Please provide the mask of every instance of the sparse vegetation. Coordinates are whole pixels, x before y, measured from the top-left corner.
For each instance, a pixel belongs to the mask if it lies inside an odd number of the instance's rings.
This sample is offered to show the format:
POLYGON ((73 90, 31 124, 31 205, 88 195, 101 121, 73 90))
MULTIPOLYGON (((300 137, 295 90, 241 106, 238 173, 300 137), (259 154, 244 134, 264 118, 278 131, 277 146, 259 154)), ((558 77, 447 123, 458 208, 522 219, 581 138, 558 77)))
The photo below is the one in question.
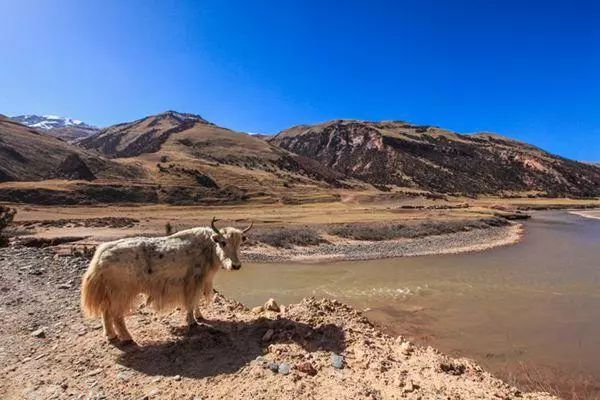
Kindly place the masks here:
POLYGON ((328 243, 316 230, 306 227, 304 228, 281 228, 265 231, 258 231, 253 234, 253 241, 262 243, 281 248, 291 248, 294 246, 311 246, 328 243))
POLYGON ((0 247, 5 247, 8 243, 8 239, 3 233, 4 229, 12 222, 16 214, 16 210, 4 206, 0 206, 0 247))
POLYGON ((165 234, 168 236, 172 234, 173 233, 173 229, 171 223, 169 222, 168 221, 165 225, 165 234))
POLYGON ((411 223, 401 224, 397 223, 373 224, 358 223, 335 225, 328 230, 329 234, 349 239, 377 241, 398 239, 403 238, 415 238, 433 235, 437 235, 468 231, 475 229, 484 229, 493 226, 500 226, 507 225, 508 222, 500 218, 489 218, 478 220, 427 221, 422 223, 411 223))

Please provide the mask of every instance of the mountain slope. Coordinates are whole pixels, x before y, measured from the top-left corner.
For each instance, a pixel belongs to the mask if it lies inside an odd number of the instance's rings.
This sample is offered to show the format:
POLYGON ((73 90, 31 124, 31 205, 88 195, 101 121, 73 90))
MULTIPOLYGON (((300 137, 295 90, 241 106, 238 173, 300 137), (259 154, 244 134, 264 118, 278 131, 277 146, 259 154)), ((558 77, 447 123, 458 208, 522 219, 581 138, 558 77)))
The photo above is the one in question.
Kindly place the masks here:
POLYGON ((472 194, 507 194, 519 192, 537 192, 551 196, 600 196, 600 168, 555 156, 533 146, 492 134, 463 135, 428 126, 416 126, 402 121, 372 122, 348 120, 336 120, 312 126, 298 126, 283 131, 270 140, 271 143, 300 155, 310 157, 343 174, 377 185, 394 185, 404 187, 413 187, 438 192, 472 194))
POLYGON ((226 129, 213 124, 196 115, 169 111, 135 121, 111 126, 77 143, 83 148, 96 151, 121 162, 140 161, 150 172, 153 181, 161 187, 161 200, 168 202, 194 202, 210 199, 240 200, 255 197, 267 197, 279 199, 286 196, 302 194, 309 196, 319 194, 323 195, 333 187, 343 187, 353 184, 340 173, 325 167, 311 159, 291 153, 251 135, 226 129))
POLYGON ((98 132, 98 128, 87 124, 81 121, 69 118, 51 115, 45 115, 41 116, 35 115, 21 115, 10 118, 22 124, 45 132, 52 136, 60 138, 67 141, 73 141, 90 136, 98 132))
POLYGON ((83 150, 58 139, 16 122, 4 116, 0 116, 0 182, 13 181, 36 181, 50 179, 70 179, 93 180, 97 178, 113 179, 122 178, 133 178, 140 175, 138 169, 124 166, 83 150))

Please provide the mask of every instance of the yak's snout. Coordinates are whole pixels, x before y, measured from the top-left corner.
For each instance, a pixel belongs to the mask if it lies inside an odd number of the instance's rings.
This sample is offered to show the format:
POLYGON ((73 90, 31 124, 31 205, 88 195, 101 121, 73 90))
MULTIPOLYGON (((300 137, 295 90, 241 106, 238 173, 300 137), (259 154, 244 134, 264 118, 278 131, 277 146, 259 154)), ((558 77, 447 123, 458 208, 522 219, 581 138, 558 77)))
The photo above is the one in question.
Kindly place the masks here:
POLYGON ((240 264, 233 264, 233 262, 231 266, 233 270, 238 270, 240 269, 242 265, 240 264))

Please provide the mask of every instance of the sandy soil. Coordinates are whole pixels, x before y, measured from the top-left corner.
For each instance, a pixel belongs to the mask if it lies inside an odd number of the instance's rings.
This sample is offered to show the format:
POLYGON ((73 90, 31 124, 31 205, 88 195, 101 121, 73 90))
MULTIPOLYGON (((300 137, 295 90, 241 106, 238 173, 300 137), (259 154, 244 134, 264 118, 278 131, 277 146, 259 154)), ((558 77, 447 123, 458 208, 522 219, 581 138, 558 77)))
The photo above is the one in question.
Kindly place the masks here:
POLYGON ((285 306, 279 311, 250 311, 237 302, 217 296, 214 304, 202 311, 211 327, 203 326, 191 336, 182 329, 183 317, 180 313, 157 315, 142 306, 134 312, 127 322, 139 346, 117 348, 104 341, 98 321, 84 321, 78 307, 80 278, 88 262, 82 258, 56 257, 48 250, 25 248, 0 249, 0 317, 3 322, 0 326, 0 399, 242 399, 394 399, 398 398, 421 399, 494 399, 551 399, 547 394, 525 394, 495 378, 470 360, 450 358, 432 349, 415 346, 401 337, 394 338, 380 332, 360 313, 333 300, 306 299, 298 304, 285 306))

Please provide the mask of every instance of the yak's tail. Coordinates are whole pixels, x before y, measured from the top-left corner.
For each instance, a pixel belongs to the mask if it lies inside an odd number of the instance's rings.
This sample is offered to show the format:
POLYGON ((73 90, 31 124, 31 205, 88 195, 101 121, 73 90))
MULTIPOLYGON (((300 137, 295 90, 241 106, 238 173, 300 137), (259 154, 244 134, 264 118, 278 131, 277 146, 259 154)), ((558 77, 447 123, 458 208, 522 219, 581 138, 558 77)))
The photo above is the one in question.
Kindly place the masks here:
POLYGON ((81 290, 81 308, 85 316, 90 317, 98 317, 102 315, 102 312, 110 307, 110 302, 109 291, 100 269, 98 268, 98 264, 102 248, 100 246, 96 251, 88 268, 82 279, 81 290))

